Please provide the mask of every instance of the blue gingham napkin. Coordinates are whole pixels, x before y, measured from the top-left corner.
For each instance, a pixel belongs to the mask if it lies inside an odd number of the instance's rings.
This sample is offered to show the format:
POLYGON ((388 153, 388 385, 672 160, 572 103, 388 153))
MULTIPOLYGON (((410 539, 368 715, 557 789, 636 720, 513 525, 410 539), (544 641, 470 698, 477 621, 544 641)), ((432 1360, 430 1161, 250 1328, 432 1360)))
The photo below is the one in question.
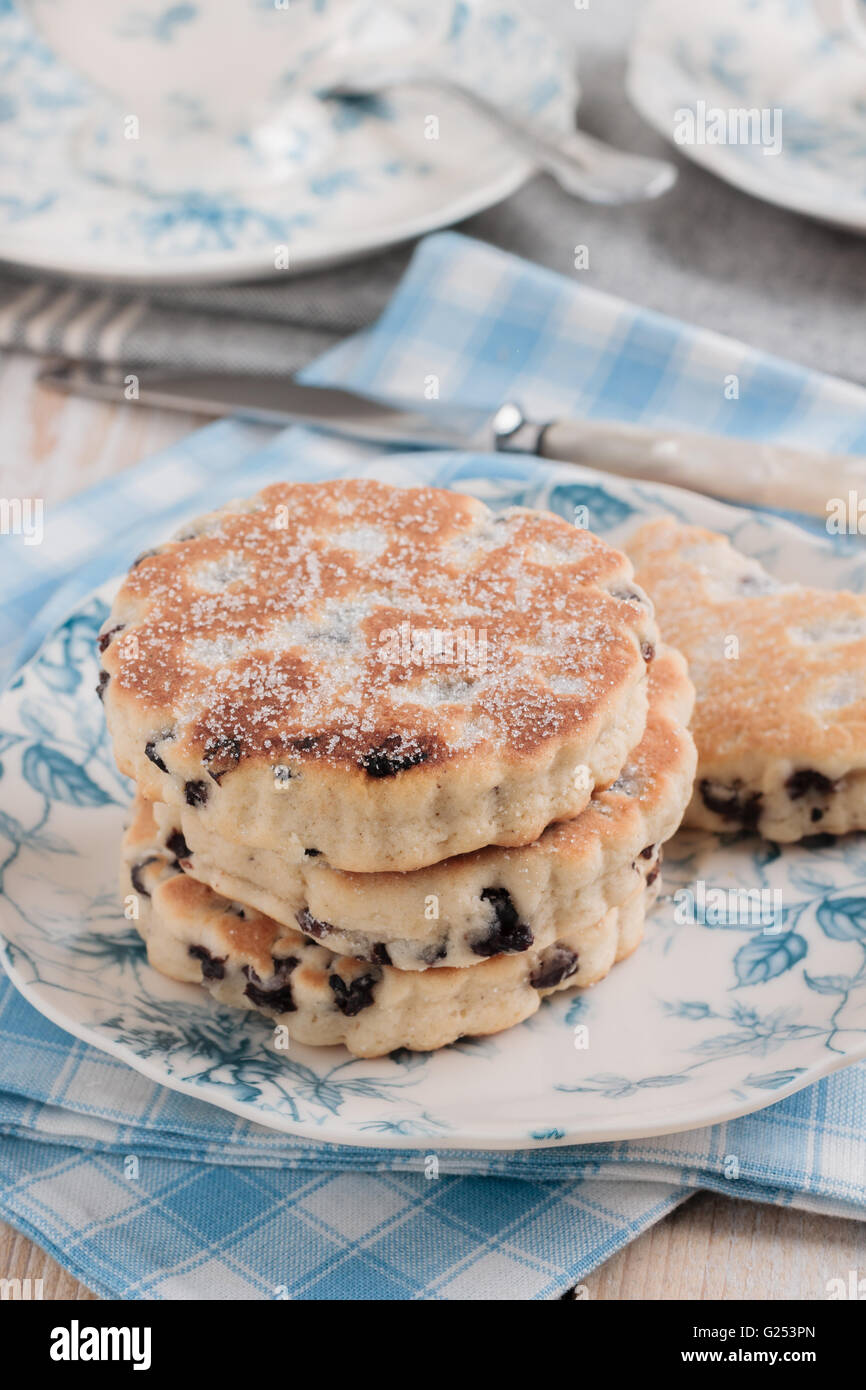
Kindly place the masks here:
MULTIPOLYGON (((709 1129, 644 1141, 508 1153, 440 1152, 432 1169, 421 1152, 344 1148, 281 1135, 159 1086, 66 1034, 41 1017, 0 977, 0 1214, 44 1245, 97 1293, 132 1298, 445 1299, 554 1298, 698 1188, 861 1219, 866 1215, 866 1063, 857 1064, 755 1115, 709 1129)), ((866 448, 866 392, 582 288, 452 233, 422 242, 397 294, 379 324, 336 349, 307 372, 309 379, 420 399, 434 379, 441 399, 491 405, 514 394, 535 414, 571 412, 660 421, 850 449, 866 448), (740 378, 738 409, 731 412, 722 387, 731 372, 740 378)), ((344 472, 370 452, 294 430, 274 434, 233 420, 202 429, 170 450, 46 515, 44 544, 32 548, 6 537, 0 557, 0 588, 6 597, 0 629, 0 662, 8 672, 80 596, 189 515, 280 477, 344 472)))

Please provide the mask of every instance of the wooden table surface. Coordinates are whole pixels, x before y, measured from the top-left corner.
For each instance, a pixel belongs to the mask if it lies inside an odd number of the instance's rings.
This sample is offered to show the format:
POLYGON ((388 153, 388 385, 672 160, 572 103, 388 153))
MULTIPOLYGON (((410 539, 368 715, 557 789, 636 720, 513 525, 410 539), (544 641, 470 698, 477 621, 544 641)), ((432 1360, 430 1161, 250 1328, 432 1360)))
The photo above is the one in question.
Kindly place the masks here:
MULTIPOLYGON (((702 1193, 691 1199, 587 1278, 583 1296, 596 1299, 826 1299, 828 1279, 847 1278, 849 1269, 866 1273, 866 1223, 817 1216, 798 1211, 750 1203, 731 1197, 702 1193)), ((19 354, 0 359, 0 496, 39 496, 47 507, 173 443, 201 422, 193 415, 69 399, 45 392, 34 384, 39 361, 19 354)), ((95 1296, 32 1242, 0 1222, 0 1270, 6 1278, 42 1278, 44 1299, 90 1299, 95 1296)))

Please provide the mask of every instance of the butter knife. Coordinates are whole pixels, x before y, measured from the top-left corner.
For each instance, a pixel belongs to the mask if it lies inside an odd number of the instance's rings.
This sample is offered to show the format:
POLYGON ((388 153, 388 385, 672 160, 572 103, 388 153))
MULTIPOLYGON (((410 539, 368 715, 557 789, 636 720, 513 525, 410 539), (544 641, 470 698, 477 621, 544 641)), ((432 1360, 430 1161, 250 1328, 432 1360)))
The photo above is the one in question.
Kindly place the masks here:
POLYGON ((866 489, 866 457, 784 446, 677 429, 652 428, 614 420, 566 419, 532 421, 515 401, 504 402, 494 411, 431 401, 423 411, 407 402, 390 402, 336 388, 306 385, 292 378, 230 372, 180 372, 64 362, 50 364, 40 375, 40 383, 48 388, 102 400, 189 411, 213 417, 234 414, 273 424, 303 424, 363 441, 404 447, 517 452, 588 466, 629 478, 680 486, 730 501, 808 513, 825 519, 866 489))

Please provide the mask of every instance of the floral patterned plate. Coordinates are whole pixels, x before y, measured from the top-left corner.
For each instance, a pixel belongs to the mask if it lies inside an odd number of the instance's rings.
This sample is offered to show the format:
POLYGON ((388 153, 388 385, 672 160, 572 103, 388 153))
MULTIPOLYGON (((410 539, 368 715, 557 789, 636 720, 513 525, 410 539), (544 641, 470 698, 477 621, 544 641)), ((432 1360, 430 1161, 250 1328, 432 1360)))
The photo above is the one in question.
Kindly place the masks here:
MULTIPOLYGON (((0 1, 0 258, 29 267, 116 281, 202 283, 305 270, 346 259, 454 223, 510 195, 531 170, 493 127, 453 95, 407 88, 379 99, 361 97, 313 104, 297 127, 298 173, 270 186, 217 193, 191 190, 160 194, 87 176, 76 158, 81 130, 118 124, 111 103, 55 58, 11 0, 0 1)), ((513 0, 454 0, 446 62, 450 72, 497 95, 515 111, 538 114, 564 130, 572 120, 576 94, 568 62, 553 37, 513 0)), ((202 168, 218 168, 224 153, 216 136, 202 168)))
POLYGON ((812 0, 728 0, 722 5, 695 4, 695 0, 653 0, 643 5, 630 54, 627 91, 637 110, 667 139, 676 141, 680 151, 730 183, 763 200, 860 232, 866 232, 866 55, 845 32, 832 32, 821 24, 812 0), (746 139, 736 113, 758 113, 763 124, 751 119, 746 139))
MULTIPOLYGON (((274 1050, 272 1030, 260 1017, 217 1006, 195 986, 177 985, 151 970, 136 931, 120 914, 116 862, 129 786, 115 770, 97 698, 94 640, 112 597, 109 585, 78 605, 0 699, 0 914, 4 964, 26 999, 60 1026, 158 1081, 277 1129, 352 1144, 434 1147, 507 1148, 631 1138, 704 1126, 759 1108, 866 1054, 866 836, 824 837, 784 849, 749 838, 680 832, 666 854, 663 894, 650 918, 642 947, 594 990, 552 998, 526 1023, 498 1036, 467 1040, 434 1054, 399 1053, 376 1061, 355 1059, 340 1048, 274 1050), (736 890, 752 891, 748 910, 736 890)), ((494 507, 522 502, 578 518, 618 543, 643 517, 665 510, 722 530, 784 578, 862 589, 866 580, 863 550, 838 546, 776 517, 735 509, 680 491, 603 478, 590 470, 547 466, 531 460, 414 454, 372 463, 362 471, 398 483, 427 481, 477 494, 494 507)))

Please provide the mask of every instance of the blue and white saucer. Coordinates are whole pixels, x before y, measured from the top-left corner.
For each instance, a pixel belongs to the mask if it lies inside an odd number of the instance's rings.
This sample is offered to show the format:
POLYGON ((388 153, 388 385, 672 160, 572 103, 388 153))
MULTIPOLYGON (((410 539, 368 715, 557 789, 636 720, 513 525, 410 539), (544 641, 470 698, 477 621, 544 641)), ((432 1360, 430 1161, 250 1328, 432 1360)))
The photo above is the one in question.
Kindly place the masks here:
MULTIPOLYGON (((322 150, 317 159, 299 158, 297 176, 273 186, 254 187, 254 179, 235 193, 207 194, 192 190, 162 195, 89 177, 72 155, 80 135, 115 114, 105 98, 57 60, 10 0, 0 0, 0 260, 36 269, 118 281, 203 283, 306 270, 347 259, 455 222, 511 194, 531 171, 488 122, 451 94, 417 88, 397 89, 386 97, 304 103, 300 145, 322 150)), ((576 91, 560 44, 512 0, 477 0, 456 6, 448 53, 449 73, 507 97, 512 111, 536 114, 564 130, 573 118, 576 91)), ((220 144, 214 136, 213 162, 220 160, 220 144)))
MULTIPOLYGON (((380 1059, 354 1059, 342 1047, 274 1049, 273 1032, 257 1015, 218 1005, 197 986, 175 983, 151 969, 135 927, 122 916, 116 879, 118 848, 131 787, 116 770, 95 688, 98 666, 94 640, 113 596, 114 583, 80 601, 0 699, 0 960, 15 985, 34 1006, 66 1030, 166 1086, 279 1130, 347 1144, 397 1147, 499 1149, 627 1139, 698 1128, 762 1108, 866 1055, 866 835, 822 836, 784 848, 753 838, 682 832, 666 847, 663 891, 638 950, 595 989, 555 996, 525 1023, 493 1037, 467 1039, 433 1054, 399 1052, 380 1059), (742 911, 741 894, 760 910, 742 911)), ((829 536, 809 535, 778 517, 733 508, 684 491, 620 479, 572 465, 548 465, 524 456, 415 453, 382 457, 347 471, 403 485, 450 486, 499 507, 517 504, 547 508, 568 519, 588 507, 596 530, 615 543, 660 510, 728 533, 738 548, 757 557, 781 578, 863 589, 865 566, 861 551, 837 548, 829 536)), ((306 452, 282 472, 311 479, 335 475, 335 455, 306 452)))
POLYGON ((859 232, 866 232, 866 55, 847 34, 823 29, 809 0, 727 0, 724 5, 695 4, 694 0, 650 0, 642 8, 630 55, 627 90, 634 107, 666 138, 675 142, 681 152, 728 182, 761 199, 859 232), (763 132, 753 116, 747 129, 758 138, 726 138, 741 130, 739 112, 762 114, 763 132), (690 131, 684 126, 684 111, 697 117, 690 131))

